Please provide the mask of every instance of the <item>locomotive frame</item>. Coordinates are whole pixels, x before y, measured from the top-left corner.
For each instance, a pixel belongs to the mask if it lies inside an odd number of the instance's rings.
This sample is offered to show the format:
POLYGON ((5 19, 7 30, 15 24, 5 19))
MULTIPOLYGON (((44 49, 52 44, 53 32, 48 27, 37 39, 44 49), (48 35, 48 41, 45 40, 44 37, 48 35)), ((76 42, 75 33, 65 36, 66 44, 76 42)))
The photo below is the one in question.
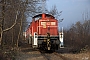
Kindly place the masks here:
POLYGON ((29 44, 31 44, 33 48, 40 48, 44 50, 50 50, 54 51, 59 48, 60 42, 58 28, 58 20, 55 19, 55 17, 49 14, 41 13, 43 14, 39 14, 33 17, 32 19, 33 19, 31 23, 30 24, 30 25, 26 31, 26 38, 29 44))

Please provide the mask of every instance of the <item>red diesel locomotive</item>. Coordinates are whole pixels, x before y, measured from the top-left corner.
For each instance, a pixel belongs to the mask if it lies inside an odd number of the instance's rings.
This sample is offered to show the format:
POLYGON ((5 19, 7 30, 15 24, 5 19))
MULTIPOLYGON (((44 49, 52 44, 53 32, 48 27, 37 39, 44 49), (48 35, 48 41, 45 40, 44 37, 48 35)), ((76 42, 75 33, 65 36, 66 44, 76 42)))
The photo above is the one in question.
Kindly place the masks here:
POLYGON ((58 20, 55 19, 55 17, 49 14, 41 13, 43 14, 39 14, 33 17, 32 20, 32 21, 29 26, 27 30, 26 31, 26 39, 27 39, 29 44, 31 44, 33 48, 42 48, 44 50, 55 50, 59 48, 60 42, 59 38, 58 25, 58 20))

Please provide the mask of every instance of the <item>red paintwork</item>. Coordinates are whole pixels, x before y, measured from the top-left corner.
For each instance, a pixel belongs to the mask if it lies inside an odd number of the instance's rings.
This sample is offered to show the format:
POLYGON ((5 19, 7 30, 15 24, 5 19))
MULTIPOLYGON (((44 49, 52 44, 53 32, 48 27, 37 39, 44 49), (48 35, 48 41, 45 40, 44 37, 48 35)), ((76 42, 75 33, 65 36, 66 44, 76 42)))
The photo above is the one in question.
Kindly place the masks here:
POLYGON ((41 14, 34 16, 32 22, 31 21, 30 25, 26 31, 26 34, 27 36, 31 34, 33 37, 35 31, 36 32, 37 32, 38 35, 47 35, 45 34, 50 33, 50 36, 57 36, 58 34, 58 20, 55 19, 52 15, 46 14, 41 14), (38 16, 42 18, 36 19, 35 19, 37 16, 38 18, 38 16))

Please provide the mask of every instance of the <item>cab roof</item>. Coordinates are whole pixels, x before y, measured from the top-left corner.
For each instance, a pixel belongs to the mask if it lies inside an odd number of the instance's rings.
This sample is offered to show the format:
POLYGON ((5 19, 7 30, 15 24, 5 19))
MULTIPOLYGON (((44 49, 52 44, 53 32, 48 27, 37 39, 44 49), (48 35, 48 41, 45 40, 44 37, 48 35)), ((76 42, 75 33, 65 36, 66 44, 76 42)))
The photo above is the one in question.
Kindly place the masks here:
POLYGON ((34 16, 33 18, 42 17, 42 15, 43 14, 45 14, 45 16, 50 17, 56 18, 55 17, 49 14, 42 13, 34 16))

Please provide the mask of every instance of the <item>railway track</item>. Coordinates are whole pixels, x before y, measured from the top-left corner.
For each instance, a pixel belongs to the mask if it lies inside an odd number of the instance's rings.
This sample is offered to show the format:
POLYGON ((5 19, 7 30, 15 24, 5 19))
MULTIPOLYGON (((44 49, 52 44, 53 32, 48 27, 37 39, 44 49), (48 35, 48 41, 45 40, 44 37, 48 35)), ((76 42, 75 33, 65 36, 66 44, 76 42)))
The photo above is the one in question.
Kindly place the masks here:
POLYGON ((50 60, 50 58, 44 53, 41 54, 45 60, 50 60))
POLYGON ((36 60, 34 59, 39 60, 43 60, 41 59, 46 60, 69 60, 71 59, 64 57, 66 56, 62 56, 59 52, 50 52, 52 51, 47 52, 39 50, 40 49, 36 50, 34 48, 34 50, 31 48, 29 48, 31 47, 26 45, 25 47, 23 46, 21 50, 22 52, 23 53, 19 55, 22 55, 19 57, 23 60, 26 59, 26 60, 30 59, 28 60, 36 60))
POLYGON ((42 53, 41 51, 41 54, 45 60, 69 60, 71 59, 67 58, 56 52, 50 53, 42 53))
POLYGON ((59 57, 63 60, 70 60, 72 59, 67 58, 56 52, 52 53, 57 56, 58 57, 59 57))

